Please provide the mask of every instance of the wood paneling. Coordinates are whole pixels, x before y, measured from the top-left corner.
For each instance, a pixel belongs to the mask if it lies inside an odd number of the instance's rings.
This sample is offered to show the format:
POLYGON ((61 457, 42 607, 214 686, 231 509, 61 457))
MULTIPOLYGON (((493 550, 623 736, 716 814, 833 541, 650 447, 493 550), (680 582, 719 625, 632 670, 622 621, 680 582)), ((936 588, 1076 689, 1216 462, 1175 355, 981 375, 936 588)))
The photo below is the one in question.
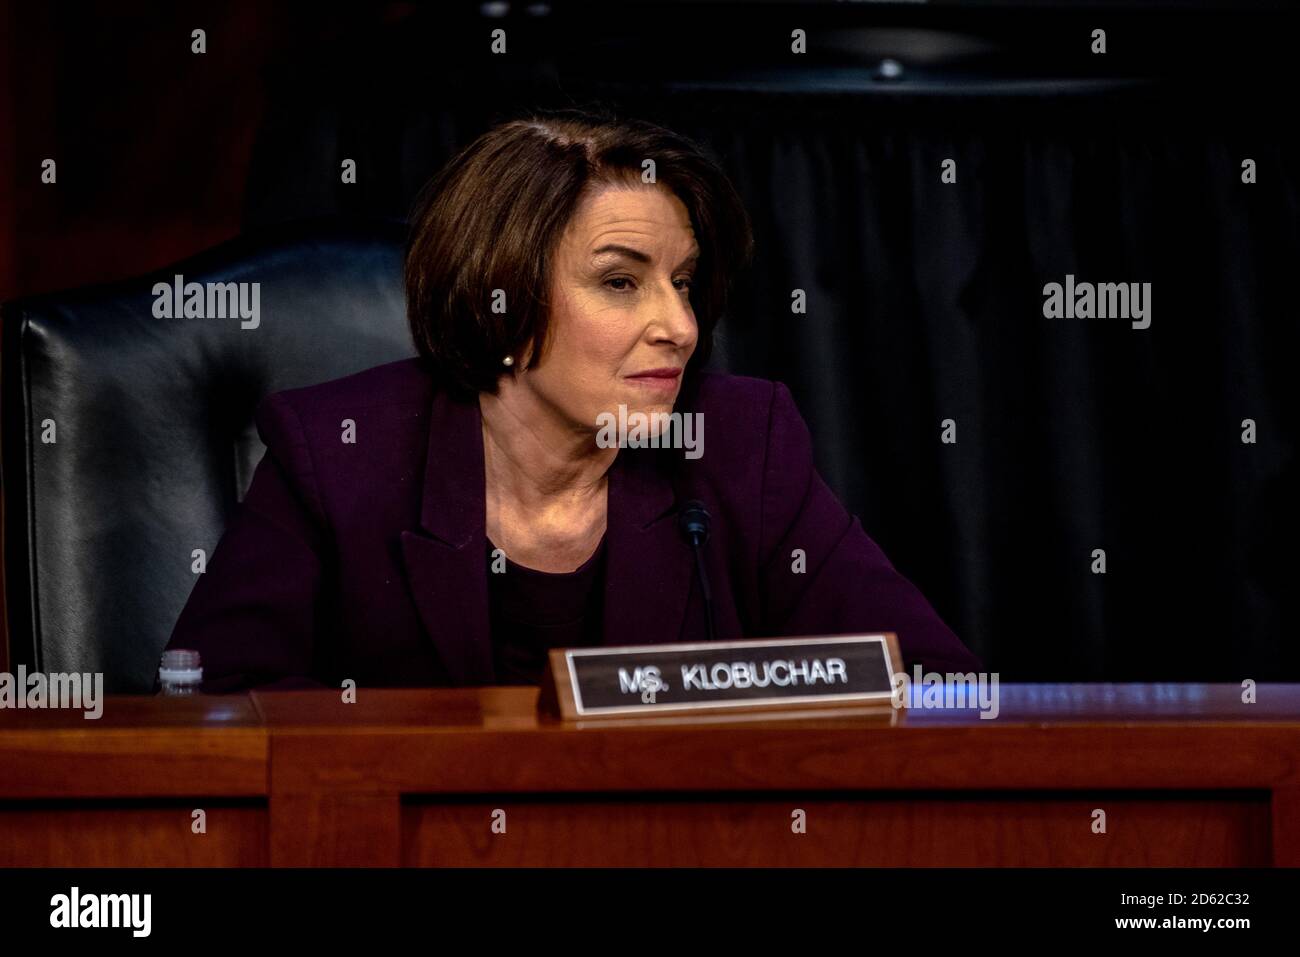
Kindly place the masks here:
POLYGON ((1250 794, 1227 798, 1141 798, 1111 793, 1082 798, 917 794, 904 799, 872 797, 828 800, 793 794, 781 800, 646 799, 531 801, 509 797, 493 802, 412 802, 403 809, 402 864, 430 866, 952 866, 1267 866, 1271 858, 1268 794, 1250 794), (1092 832, 1093 809, 1106 810, 1106 834, 1092 832), (496 810, 504 811, 505 833, 491 829, 496 810), (804 811, 804 833, 793 831, 795 809, 804 811))
POLYGON ((97 722, 76 711, 0 710, 0 864, 269 864, 274 866, 517 865, 974 865, 1243 866, 1300 861, 1300 686, 1261 686, 1258 705, 1242 705, 1238 686, 1003 686, 997 720, 983 720, 974 711, 701 716, 563 723, 536 713, 537 688, 362 690, 353 705, 331 690, 188 698, 113 697, 97 722), (209 833, 200 841, 187 830, 193 807, 210 808, 209 833), (806 834, 790 829, 795 808, 807 812, 806 834), (492 833, 491 813, 505 810, 506 834, 492 833), (1106 811, 1106 833, 1092 832, 1093 810, 1106 811))
POLYGON ((171 867, 250 867, 267 865, 268 812, 264 802, 236 803, 198 799, 191 802, 116 802, 110 801, 0 802, 0 867, 27 866, 58 867, 127 867, 148 866, 171 867), (193 811, 203 809, 205 832, 195 834, 193 811))

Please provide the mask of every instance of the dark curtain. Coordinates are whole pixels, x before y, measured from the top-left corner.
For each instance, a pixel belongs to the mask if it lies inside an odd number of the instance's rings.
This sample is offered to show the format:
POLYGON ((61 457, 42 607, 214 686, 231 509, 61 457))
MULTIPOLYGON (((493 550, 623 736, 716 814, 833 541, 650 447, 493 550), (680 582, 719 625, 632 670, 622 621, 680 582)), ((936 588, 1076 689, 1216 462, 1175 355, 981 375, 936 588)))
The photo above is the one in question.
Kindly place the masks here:
POLYGON ((695 131, 712 135, 757 219, 759 264, 741 295, 723 352, 731 369, 786 380, 813 428, 824 474, 890 555, 992 668, 1021 680, 1231 680, 1300 676, 1294 562, 1297 321, 1291 293, 1300 258, 1297 159, 1293 134, 1281 123, 1257 126, 1187 108, 1186 93, 1129 91, 1087 96, 898 98, 770 96, 750 111, 734 101, 695 131), (1045 319, 1043 286, 1067 275, 1091 282, 1151 282, 1151 326, 1136 330, 1124 319, 1045 319), (790 289, 807 291, 808 315, 790 315, 790 289), (1254 186, 1240 181, 1244 157, 1264 171, 1254 186), (957 160, 957 183, 939 180, 944 158, 957 160), (956 422, 956 444, 939 441, 943 419, 956 422), (1255 420, 1257 442, 1242 443, 1242 419, 1255 420), (1105 550, 1106 573, 1093 574, 1093 549, 1105 550))
POLYGON ((1300 183, 1291 92, 1215 81, 1066 84, 1014 92, 994 83, 887 93, 787 77, 771 82, 554 85, 547 67, 515 78, 497 68, 487 80, 455 63, 389 77, 382 65, 420 60, 399 38, 373 58, 376 74, 295 67, 277 79, 274 114, 259 138, 246 208, 247 226, 325 213, 403 218, 420 186, 453 151, 519 106, 571 105, 576 90, 690 135, 708 148, 732 177, 753 216, 758 254, 718 335, 717 365, 788 383, 814 435, 821 472, 900 570, 919 586, 954 629, 1005 680, 1300 680, 1296 602, 1296 385, 1300 183), (1043 287, 1068 275, 1082 283, 1151 283, 1151 326, 1135 330, 1125 318, 1045 318, 1043 287), (358 159, 362 181, 353 189, 337 185, 340 159, 358 159), (1257 163, 1258 183, 1242 183, 1242 160, 1257 163), (807 314, 790 312, 795 289, 807 293, 807 314), (956 183, 941 182, 941 163, 956 160, 956 183), (942 443, 942 421, 955 423, 956 443, 942 443), (1244 419, 1255 422, 1256 442, 1242 442, 1244 419), (1105 551, 1105 574, 1093 573, 1097 548, 1105 551))

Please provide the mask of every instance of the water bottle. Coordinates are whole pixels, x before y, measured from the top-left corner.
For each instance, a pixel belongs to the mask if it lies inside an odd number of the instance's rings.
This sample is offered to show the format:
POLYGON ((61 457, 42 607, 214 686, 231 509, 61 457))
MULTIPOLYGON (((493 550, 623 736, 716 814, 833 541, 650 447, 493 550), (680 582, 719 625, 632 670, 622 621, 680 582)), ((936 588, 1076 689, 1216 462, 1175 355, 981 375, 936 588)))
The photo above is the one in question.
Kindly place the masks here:
POLYGON ((199 651, 184 649, 174 649, 163 652, 159 670, 159 677, 161 685, 161 695, 191 695, 198 694, 202 678, 202 670, 199 651))

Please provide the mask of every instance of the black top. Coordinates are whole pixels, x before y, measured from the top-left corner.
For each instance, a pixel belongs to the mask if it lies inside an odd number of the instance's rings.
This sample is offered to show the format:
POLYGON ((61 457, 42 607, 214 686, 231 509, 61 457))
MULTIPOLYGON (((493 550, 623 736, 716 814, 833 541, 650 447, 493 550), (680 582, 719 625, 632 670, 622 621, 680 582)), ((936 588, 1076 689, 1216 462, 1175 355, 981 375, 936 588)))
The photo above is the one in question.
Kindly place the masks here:
POLYGON ((505 557, 505 572, 492 571, 492 551, 497 547, 489 540, 487 544, 491 640, 497 684, 536 684, 541 681, 549 648, 600 645, 602 636, 605 542, 603 536, 592 556, 575 571, 564 573, 544 572, 514 563, 505 557))

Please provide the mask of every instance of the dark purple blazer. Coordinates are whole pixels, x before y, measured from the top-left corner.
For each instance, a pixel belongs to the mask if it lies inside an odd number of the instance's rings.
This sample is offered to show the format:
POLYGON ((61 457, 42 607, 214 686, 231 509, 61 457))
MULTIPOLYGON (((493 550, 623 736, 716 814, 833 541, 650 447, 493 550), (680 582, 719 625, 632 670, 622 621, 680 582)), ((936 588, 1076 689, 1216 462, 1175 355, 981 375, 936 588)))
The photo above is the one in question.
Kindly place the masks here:
MULTIPOLYGON (((324 384, 272 394, 260 404, 255 421, 268 451, 178 621, 167 647, 200 650, 209 693, 259 686, 290 687, 354 679, 359 686, 491 685, 495 679, 490 645, 484 463, 478 402, 457 400, 439 387, 421 362, 409 358, 324 384), (342 441, 348 419, 355 423, 355 442, 342 441)), ((701 499, 713 517, 706 555, 718 639, 896 631, 907 668, 967 672, 981 667, 911 583, 901 576, 824 483, 814 468, 810 434, 785 386, 759 379, 704 372, 686 381, 675 409, 703 413, 703 456, 691 460, 679 449, 621 448, 609 472, 603 625, 606 645, 631 645, 706 640, 706 621, 690 547, 679 532, 675 511, 687 499, 701 499), (806 569, 795 572, 793 550, 803 550, 806 569)))

